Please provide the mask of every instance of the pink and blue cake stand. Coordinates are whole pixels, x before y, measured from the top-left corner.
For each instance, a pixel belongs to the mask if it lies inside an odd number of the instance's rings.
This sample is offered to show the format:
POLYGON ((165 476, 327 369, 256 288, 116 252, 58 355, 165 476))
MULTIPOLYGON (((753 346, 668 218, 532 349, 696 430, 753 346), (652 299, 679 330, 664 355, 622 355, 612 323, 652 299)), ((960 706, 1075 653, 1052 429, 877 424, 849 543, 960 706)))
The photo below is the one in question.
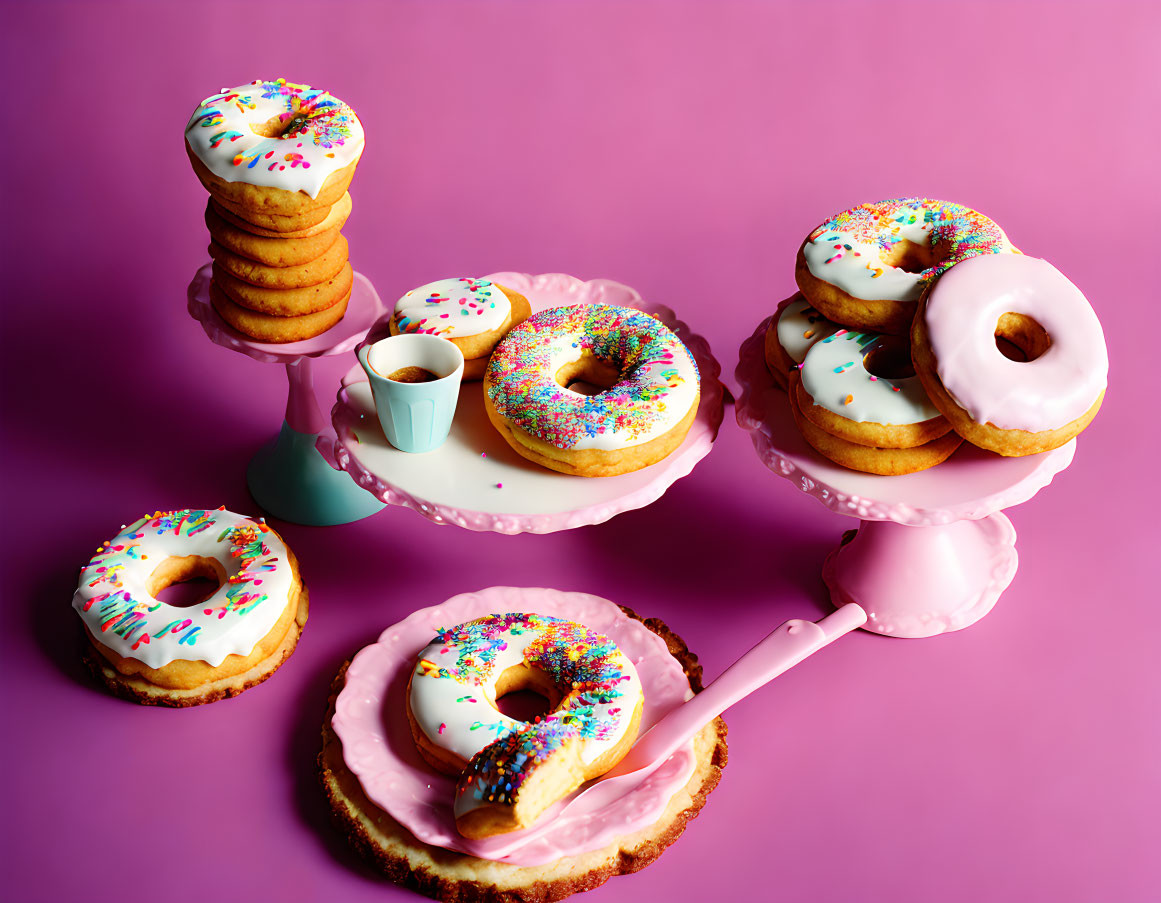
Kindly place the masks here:
POLYGON ((342 319, 328 331, 308 340, 283 344, 259 343, 240 333, 222 319, 210 302, 211 264, 207 264, 198 270, 188 288, 188 309, 213 342, 264 363, 284 363, 288 379, 288 396, 284 420, 278 434, 252 457, 247 469, 248 488, 259 506, 276 517, 294 523, 317 526, 334 525, 358 520, 380 511, 384 505, 355 484, 346 473, 334 465, 334 438, 315 397, 313 363, 316 358, 351 352, 383 312, 383 304, 369 280, 356 271, 348 307, 342 319))

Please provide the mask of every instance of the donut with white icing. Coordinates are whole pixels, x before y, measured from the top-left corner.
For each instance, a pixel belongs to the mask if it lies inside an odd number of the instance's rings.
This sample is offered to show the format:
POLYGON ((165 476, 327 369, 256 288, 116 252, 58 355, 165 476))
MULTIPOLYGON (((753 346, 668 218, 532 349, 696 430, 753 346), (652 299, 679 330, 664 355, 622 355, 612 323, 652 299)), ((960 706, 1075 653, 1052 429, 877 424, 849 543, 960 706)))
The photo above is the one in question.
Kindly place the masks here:
POLYGON ((933 401, 960 435, 975 445, 1006 456, 1030 455, 1061 446, 1087 427, 1101 406, 1107 384, 1108 356, 1100 321, 1082 292, 1049 263, 1036 257, 1006 256, 968 260, 952 268, 926 293, 912 329, 912 356, 916 372, 933 401))
POLYGON ((930 400, 911 367, 906 339, 841 329, 811 345, 789 387, 793 409, 804 438, 822 454, 849 468, 888 476, 914 472, 936 465, 952 453, 962 441, 930 400))
POLYGON ((145 704, 195 705, 233 696, 269 677, 293 651, 307 617, 308 599, 293 553, 267 523, 223 510, 187 509, 153 513, 137 520, 101 546, 81 572, 72 603, 83 623, 88 643, 86 659, 95 673, 113 691, 145 704), (156 597, 167 586, 203 577, 219 584, 208 597, 189 607, 174 606, 156 597))
POLYGON ((488 615, 445 630, 420 652, 406 692, 408 718, 419 753, 436 769, 459 776, 455 804, 456 827, 466 837, 477 838, 526 828, 549 806, 584 782, 612 768, 626 754, 637 734, 643 703, 641 682, 632 663, 611 640, 571 621, 528 612, 488 615), (516 689, 534 689, 548 698, 552 711, 532 722, 521 722, 503 715, 496 707, 496 699, 516 689))
POLYGON ((985 215, 960 204, 923 198, 904 198, 859 205, 834 216, 809 233, 797 255, 795 278, 805 298, 828 318, 852 328, 896 335, 908 334, 920 294, 954 264, 978 255, 1018 253, 1001 228, 985 215))
POLYGON ((696 415, 700 398, 699 374, 693 356, 677 336, 655 317, 637 310, 601 304, 551 308, 535 314, 514 329, 497 345, 484 375, 485 408, 493 425, 519 455, 558 472, 590 477, 610 476, 637 470, 662 460, 682 443, 696 415), (596 386, 592 395, 570 388, 579 382, 596 386))
POLYGON ((407 292, 396 304, 390 323, 391 335, 417 332, 442 336, 458 346, 465 359, 463 380, 482 380, 490 356, 497 343, 515 326, 528 318, 531 308, 526 298, 513 290, 483 279, 460 277, 436 281, 407 292))
POLYGON ((780 304, 766 332, 764 349, 767 368, 779 386, 784 389, 788 389, 788 374, 802 363, 808 350, 817 342, 842 328, 825 317, 809 304, 799 292, 780 304))
MULTIPOLYGON (((280 79, 271 81, 259 80, 209 96, 193 112, 185 131, 187 153, 199 178, 210 193, 235 212, 251 211, 262 216, 300 217, 313 210, 324 211, 344 196, 364 147, 364 130, 352 108, 326 91, 280 79)), ((306 228, 300 221, 277 231, 306 228)))

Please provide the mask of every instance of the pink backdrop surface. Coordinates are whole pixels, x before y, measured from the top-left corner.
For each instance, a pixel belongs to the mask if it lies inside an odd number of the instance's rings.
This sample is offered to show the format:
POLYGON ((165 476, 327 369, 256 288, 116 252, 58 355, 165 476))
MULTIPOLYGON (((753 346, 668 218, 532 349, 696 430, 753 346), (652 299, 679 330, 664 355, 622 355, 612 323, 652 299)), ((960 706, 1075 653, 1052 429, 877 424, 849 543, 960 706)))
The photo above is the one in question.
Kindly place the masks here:
MULTIPOLYGON (((1036 498, 1009 512, 1019 533, 1020 571, 992 614, 965 632, 912 642, 857 633, 819 654, 727 712, 731 758, 720 786, 681 841, 650 868, 592 892, 591 901, 750 898, 793 901, 1146 901, 1160 898, 1161 700, 1156 445, 1157 225, 1161 220, 1158 5, 1150 3, 403 3, 379 4, 6 4, 0 29, 0 61, 8 87, 3 278, 4 609, 3 897, 15 900, 402 900, 412 895, 380 880, 332 828, 313 773, 329 680, 346 658, 414 609, 490 584, 542 585, 603 595, 665 620, 689 641, 712 678, 784 618, 825 612, 821 562, 851 522, 764 469, 729 410, 713 453, 653 506, 566 534, 507 537, 437 526, 396 507, 358 524, 323 529, 278 524, 301 559, 313 606, 298 652, 270 682, 234 700, 186 711, 146 709, 108 697, 83 675, 71 595, 77 570, 98 542, 147 509, 193 506, 254 510, 243 479, 247 459, 280 425, 285 373, 211 344, 185 310, 185 285, 206 258, 202 192, 182 151, 181 130, 196 103, 221 87, 277 75, 330 88, 356 108, 369 133, 347 229, 353 261, 387 300, 433 278, 510 269, 618 279, 672 308, 709 341, 731 382, 739 344, 793 287, 793 255, 804 234, 830 214, 858 202, 913 193, 962 201, 993 216, 1025 252, 1049 259, 1085 291, 1105 326, 1111 360, 1109 397, 1068 470, 1036 498)), ((325 409, 353 355, 318 366, 325 409)))

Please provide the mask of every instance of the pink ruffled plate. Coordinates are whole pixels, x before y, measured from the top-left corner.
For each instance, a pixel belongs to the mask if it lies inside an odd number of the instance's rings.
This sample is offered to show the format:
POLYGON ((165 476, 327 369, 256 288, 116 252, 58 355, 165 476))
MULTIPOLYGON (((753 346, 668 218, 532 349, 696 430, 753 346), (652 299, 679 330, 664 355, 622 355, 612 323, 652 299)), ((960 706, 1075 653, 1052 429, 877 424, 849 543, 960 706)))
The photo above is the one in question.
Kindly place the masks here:
MULTIPOLYGON (((701 398, 698 414, 682 445, 661 462, 633 473, 607 478, 584 478, 560 474, 531 463, 514 452, 490 424, 484 410, 481 382, 464 383, 450 436, 440 449, 421 455, 401 453, 386 441, 376 416, 370 388, 360 367, 356 366, 345 376, 332 416, 338 439, 336 455, 340 467, 350 472, 355 481, 385 503, 408 507, 438 523, 449 523, 473 530, 514 534, 524 532, 544 533, 601 523, 619 513, 652 504, 676 480, 688 474, 711 449, 721 423, 723 391, 719 378, 720 368, 704 338, 695 334, 667 307, 647 302, 632 288, 607 280, 584 281, 564 274, 537 275, 498 273, 485 277, 524 293, 535 311, 557 306, 602 303, 636 308, 656 315, 680 337, 694 356, 700 370, 701 398)), ((385 333, 386 316, 370 331, 369 342, 385 333)))
MULTIPOLYGON (((456 832, 452 809, 455 780, 432 770, 416 753, 405 710, 405 690, 418 653, 440 630, 490 613, 529 612, 571 618, 613 639, 636 666, 646 692, 640 729, 642 733, 693 694, 679 664, 668 652, 664 641, 606 599, 586 594, 539 588, 494 587, 457 596, 439 605, 417 611, 403 621, 385 630, 376 643, 361 650, 353 659, 338 697, 332 725, 343 745, 343 759, 373 803, 382 808, 422 842, 487 859, 486 851, 456 832)), ((524 866, 537 865, 604 847, 616 837, 642 829, 658 820, 673 794, 687 782, 696 765, 692 743, 675 754, 633 790, 595 813, 559 818, 550 831, 498 861, 524 866)))

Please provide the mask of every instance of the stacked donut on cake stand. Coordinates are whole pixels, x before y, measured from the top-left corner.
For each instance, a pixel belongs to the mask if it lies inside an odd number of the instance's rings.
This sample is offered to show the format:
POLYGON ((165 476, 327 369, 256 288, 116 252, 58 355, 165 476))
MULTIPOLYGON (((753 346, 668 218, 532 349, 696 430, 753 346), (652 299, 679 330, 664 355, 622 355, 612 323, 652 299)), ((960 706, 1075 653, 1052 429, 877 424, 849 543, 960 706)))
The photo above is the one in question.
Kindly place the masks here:
POLYGON ((1028 500, 1072 460, 1076 436, 1094 417, 1103 399, 1108 363, 1100 324, 1081 292, 1047 262, 1020 254, 995 223, 961 205, 910 198, 854 207, 815 228, 800 249, 795 273, 801 292, 782 304, 742 346, 736 375, 744 388, 735 413, 764 463, 837 512, 860 518, 861 523, 828 558, 822 574, 836 605, 858 602, 870 615, 866 629, 895 636, 924 637, 969 626, 989 611, 1016 573, 1015 532, 1002 509, 1028 500), (878 370, 872 358, 880 350, 893 350, 897 360, 878 370))
POLYGON ((253 458, 248 469, 248 484, 256 502, 284 520, 313 525, 338 524, 366 516, 382 508, 333 466, 333 440, 322 435, 328 426, 314 398, 312 359, 351 351, 383 309, 371 282, 350 267, 347 242, 341 231, 352 209, 348 188, 365 145, 362 126, 350 107, 325 91, 279 79, 225 89, 201 102, 186 127, 186 149, 195 173, 211 195, 205 213, 213 262, 199 269, 188 289, 188 308, 213 341, 263 362, 284 363, 290 385, 285 419, 279 435, 253 458))

